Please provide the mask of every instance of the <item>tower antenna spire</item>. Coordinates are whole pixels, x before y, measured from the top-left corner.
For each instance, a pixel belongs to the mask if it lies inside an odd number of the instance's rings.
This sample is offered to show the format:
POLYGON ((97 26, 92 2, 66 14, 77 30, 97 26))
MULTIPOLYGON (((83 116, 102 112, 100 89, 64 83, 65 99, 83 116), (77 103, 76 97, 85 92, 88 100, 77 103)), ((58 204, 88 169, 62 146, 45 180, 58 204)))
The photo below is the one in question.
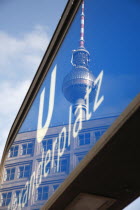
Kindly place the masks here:
POLYGON ((89 58, 90 54, 89 54, 88 50, 85 49, 84 44, 84 22, 85 18, 84 11, 84 0, 82 2, 81 22, 80 37, 79 45, 78 49, 72 51, 72 56, 71 63, 73 66, 72 70, 66 75, 63 81, 62 90, 65 97, 72 105, 72 110, 75 118, 79 116, 81 112, 82 114, 82 119, 86 121, 87 116, 86 114, 88 110, 88 109, 85 97, 87 93, 88 87, 90 91, 91 90, 89 99, 89 103, 93 101, 94 99, 95 90, 95 86, 94 84, 95 78, 91 71, 90 71, 88 67, 89 65, 89 58), (76 110, 80 110, 80 112, 78 111, 76 110))
POLYGON ((80 36, 80 48, 84 48, 84 41, 85 43, 84 38, 84 24, 85 20, 84 7, 84 0, 83 0, 82 4, 82 8, 81 19, 81 23, 80 36))

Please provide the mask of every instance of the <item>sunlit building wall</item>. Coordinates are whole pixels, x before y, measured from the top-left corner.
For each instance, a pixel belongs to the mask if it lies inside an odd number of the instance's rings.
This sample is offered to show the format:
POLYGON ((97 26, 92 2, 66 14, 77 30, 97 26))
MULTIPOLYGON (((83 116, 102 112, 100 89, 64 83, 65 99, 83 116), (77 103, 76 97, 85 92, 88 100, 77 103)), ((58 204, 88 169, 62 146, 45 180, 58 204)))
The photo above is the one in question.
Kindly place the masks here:
MULTIPOLYGON (((49 149, 52 150, 52 145, 64 125, 61 126, 51 127, 49 129, 41 144, 38 144, 36 140, 36 131, 21 133, 18 134, 9 152, 8 159, 6 160, 4 172, 3 176, 3 180, 0 191, 1 197, 0 202, 1 206, 0 209, 9 209, 14 209, 21 208, 22 203, 26 203, 22 209, 30 209, 34 210, 38 209, 43 205, 59 186, 65 180, 68 175, 76 166, 83 158, 93 145, 95 145, 97 141, 113 122, 116 116, 111 116, 83 122, 83 128, 80 132, 77 138, 72 138, 70 146, 66 143, 65 151, 59 163, 59 171, 57 171, 56 166, 57 159, 56 155, 58 147, 57 143, 55 149, 54 162, 54 166, 52 169, 50 163, 46 165, 45 170, 48 171, 48 175, 45 179, 44 172, 44 168, 38 172, 41 173, 42 179, 40 184, 37 189, 33 190, 34 183, 32 183, 33 197, 26 202, 24 193, 26 192, 26 183, 30 180, 33 173, 37 174, 39 164, 42 160, 42 154, 44 150, 44 156, 49 149)), ((61 142, 63 143, 63 138, 61 142)), ((66 127, 69 125, 65 125, 66 127)))

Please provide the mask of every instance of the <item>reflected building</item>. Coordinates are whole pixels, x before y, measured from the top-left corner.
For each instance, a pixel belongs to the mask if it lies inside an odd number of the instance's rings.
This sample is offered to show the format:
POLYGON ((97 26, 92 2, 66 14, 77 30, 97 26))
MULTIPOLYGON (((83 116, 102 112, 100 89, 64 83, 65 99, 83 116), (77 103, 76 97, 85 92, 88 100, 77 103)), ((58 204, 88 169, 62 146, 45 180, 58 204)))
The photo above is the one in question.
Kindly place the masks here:
MULTIPOLYGON (((6 161, 3 176, 3 180, 0 191, 0 209, 21 209, 21 202, 25 204, 22 209, 30 209, 35 210, 40 209, 47 200, 54 192, 70 173, 84 157, 88 152, 95 144, 102 135, 114 121, 117 116, 110 117, 106 117, 83 122, 83 129, 79 133, 79 134, 76 138, 72 138, 70 146, 66 145, 65 151, 62 157, 60 158, 59 169, 57 172, 56 167, 58 144, 55 145, 54 164, 53 168, 50 167, 50 164, 47 164, 45 169, 48 173, 48 177, 43 176, 44 171, 39 170, 37 174, 42 173, 42 179, 40 185, 33 191, 34 185, 31 181, 32 174, 38 170, 38 167, 42 160, 42 152, 45 151, 45 155, 49 149, 52 150, 53 143, 56 139, 61 131, 64 125, 49 128, 47 134, 41 143, 37 143, 36 136, 36 131, 21 133, 18 134, 9 152, 8 157, 6 161), (25 199, 25 193, 27 193, 26 185, 29 181, 32 186, 33 193, 32 197, 28 200, 25 199)), ((65 125, 66 129, 69 125, 65 125)))
MULTIPOLYGON (((16 137, 9 151, 8 156, 4 164, 4 169, 2 175, 2 182, 0 188, 0 210, 21 210, 39 210, 54 193, 91 149, 116 119, 118 115, 95 118, 87 120, 88 106, 86 102, 86 95, 89 90, 89 102, 95 102, 94 98, 97 92, 96 80, 93 73, 89 69, 90 53, 85 49, 84 32, 84 1, 82 5, 80 36, 80 43, 78 48, 72 51, 72 58, 71 60, 72 68, 64 78, 63 83, 58 89, 58 95, 63 93, 64 102, 67 107, 69 101, 72 106, 72 110, 75 122, 80 111, 82 114, 82 120, 80 118, 75 127, 83 122, 75 138, 72 132, 75 123, 63 125, 50 126, 47 131, 41 142, 37 142, 37 130, 33 130, 28 132, 19 132, 16 137), (59 149, 64 149, 62 156, 58 159, 59 149), (61 134, 64 127, 66 131, 66 138, 61 134), (71 136, 69 145, 69 135, 71 136)), ((139 153, 138 149, 138 137, 132 143, 133 134, 136 133, 138 122, 138 98, 134 102, 120 118, 112 130, 109 131, 104 142, 104 148, 100 150, 103 141, 99 142, 98 152, 107 156, 101 156, 105 159, 99 167, 93 169, 93 161, 97 166, 96 158, 90 156, 90 166, 83 166, 89 168, 88 172, 79 183, 79 187, 85 180, 85 185, 88 183, 87 191, 83 193, 87 194, 91 191, 91 195, 99 195, 106 196, 115 200, 117 207, 122 204, 125 205, 139 195, 137 184, 139 179, 138 173, 139 165, 136 158, 139 153), (105 169, 108 172, 104 180, 100 178, 105 169), (95 191, 95 182, 98 183, 95 191), (119 158, 116 158, 120 150, 119 158), (92 172, 89 180, 89 173, 92 172), (102 185, 101 190, 97 189, 102 185), (107 150, 105 154, 102 150, 107 150), (106 167, 102 167, 105 162, 106 167), (126 177, 129 173, 129 175, 126 181, 126 177), (97 173, 94 172, 98 169, 97 173), (109 164, 107 162, 111 160, 109 164)), ((21 110, 19 117, 14 125, 18 128, 19 122, 25 115, 33 98, 33 91, 36 93, 41 84, 40 75, 44 75, 50 66, 51 59, 53 59, 50 55, 54 56, 60 43, 56 43, 56 36, 61 37, 60 33, 64 27, 63 23, 70 23, 73 14, 68 17, 67 11, 74 11, 71 5, 71 10, 65 10, 65 21, 60 24, 58 32, 54 37, 54 46, 51 45, 39 69, 37 76, 35 77, 36 81, 32 87, 32 91, 28 95, 28 99, 21 110)), ((107 102, 103 109, 107 111, 112 110, 120 111, 120 108, 112 100, 112 94, 119 95, 120 89, 116 91, 111 82, 105 93, 112 88, 114 90, 108 95, 108 99, 112 102, 107 102)), ((120 74, 120 80, 126 75, 131 78, 133 76, 129 71, 128 75, 122 71, 117 71, 117 74, 108 72, 108 78, 116 78, 120 74)), ((128 103, 128 97, 126 90, 129 86, 129 82, 122 91, 122 95, 119 99, 118 104, 122 98, 125 105, 128 103)), ((7 146, 13 139, 15 130, 12 131, 7 146)), ((70 191, 66 189, 64 197, 61 197, 63 201, 70 191)), ((83 176, 84 170, 78 175, 83 176)), ((73 180, 74 185, 77 187, 77 183, 73 180)), ((71 196, 68 202, 72 202, 71 196)), ((81 2, 75 0, 72 5, 76 2, 81 2)), ((124 10, 121 17, 124 17, 124 10)), ((38 108, 39 101, 36 102, 38 108)), ((30 119, 31 124, 34 119, 30 119)), ((99 9, 96 13, 100 14, 99 9)), ((122 80, 119 84, 121 89, 121 84, 122 80)), ((45 100, 44 104, 49 102, 45 100)), ((75 187, 72 188, 74 193, 75 187)), ((41 95, 39 92, 37 97, 41 95)), ((63 76, 60 71, 60 76, 63 76)), ((132 99, 132 94, 129 99, 132 99)), ((121 46, 122 42, 118 45, 121 46)), ((56 60, 54 58, 54 64, 56 60)), ((106 79, 106 85, 108 80, 106 79)), ((69 110, 71 111, 71 105, 69 110)), ((56 110, 59 112, 59 108, 56 110)), ((36 114, 38 115, 38 109, 36 114)), ((115 41, 117 41, 115 36, 115 41)), ((119 26, 120 29, 120 21, 119 26)))
MULTIPOLYGON (((90 90, 89 102, 93 102, 96 89, 94 84, 95 78, 93 74, 89 69, 89 53, 84 46, 84 1, 82 7, 81 22, 80 45, 77 50, 73 50, 71 62, 73 66, 73 68, 63 80, 62 89, 64 96, 73 106, 73 113, 76 117, 77 108, 80 106, 82 109, 82 113, 83 125, 77 137, 75 139, 71 134, 71 144, 68 146, 68 134, 67 132, 66 144, 63 156, 59 159, 59 168, 57 168, 58 140, 55 145, 54 142, 62 130, 64 125, 56 126, 49 128, 46 135, 41 143, 38 143, 36 138, 37 134, 37 131, 32 131, 18 134, 10 150, 6 161, 3 175, 3 179, 0 191, 0 209, 26 209, 37 210, 41 208, 48 199, 65 179, 69 175, 88 152, 96 143, 102 135, 114 121, 117 116, 105 117, 86 121, 86 115, 87 107, 85 97, 88 87, 90 90), (49 150, 54 152, 54 157, 53 166, 52 168, 50 160, 44 167, 46 154, 49 150), (36 188, 35 183, 39 183, 36 188), (52 148, 54 144, 56 148, 52 148)), ((63 148, 63 135, 61 138, 61 143, 63 148)), ((65 125, 66 129, 69 130, 69 125, 65 125)))

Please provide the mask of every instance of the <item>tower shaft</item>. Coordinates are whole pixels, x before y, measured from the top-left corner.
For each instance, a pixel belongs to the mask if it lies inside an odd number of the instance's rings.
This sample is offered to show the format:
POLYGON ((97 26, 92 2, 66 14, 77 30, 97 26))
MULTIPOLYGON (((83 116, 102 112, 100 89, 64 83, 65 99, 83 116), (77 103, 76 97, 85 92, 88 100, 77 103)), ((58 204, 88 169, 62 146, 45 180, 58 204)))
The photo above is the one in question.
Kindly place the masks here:
POLYGON ((81 20, 81 24, 80 37, 80 48, 84 48, 84 41, 85 43, 84 38, 84 24, 85 20, 84 9, 84 0, 82 3, 82 7, 81 20))

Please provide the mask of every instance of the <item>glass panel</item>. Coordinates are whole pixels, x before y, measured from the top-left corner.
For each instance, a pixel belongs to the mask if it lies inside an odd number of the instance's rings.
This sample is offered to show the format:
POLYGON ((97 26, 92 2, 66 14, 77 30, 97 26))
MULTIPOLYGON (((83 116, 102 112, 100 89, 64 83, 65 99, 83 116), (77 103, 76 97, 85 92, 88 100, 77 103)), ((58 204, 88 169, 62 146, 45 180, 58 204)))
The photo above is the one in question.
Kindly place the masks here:
POLYGON ((48 187, 43 187, 43 200, 47 200, 48 198, 48 187))
POLYGON ((8 206, 11 200, 12 193, 10 192, 6 193, 2 193, 2 206, 8 206))
POLYGON ((101 137, 139 92, 140 70, 139 54, 140 44, 140 9, 135 1, 121 0, 108 0, 104 1, 100 0, 85 0, 84 4, 80 7, 70 28, 56 56, 53 61, 47 74, 33 102, 9 152, 9 156, 5 163, 5 169, 7 169, 1 188, 2 198, 2 206, 10 205, 7 207, 11 210, 14 202, 11 198, 15 197, 15 191, 25 192, 22 200, 23 210, 27 202, 29 209, 40 209, 49 197, 52 196, 57 186, 61 184, 74 169, 94 145, 97 144, 101 137), (5 192, 5 181, 13 179, 5 192), (7 194, 9 186, 12 190, 11 194, 7 194))
POLYGON ((19 167, 19 178, 23 178, 24 176, 24 167, 22 166, 23 167, 19 167))
MULTIPOLYGON (((50 171, 51 167, 50 169, 51 166, 50 161, 46 166, 45 170, 47 174, 48 173, 49 175, 50 171)), ((43 170, 43 174, 44 172, 44 167, 42 168, 43 170)))
POLYGON ((9 168, 11 169, 6 169, 5 174, 5 181, 13 180, 14 178, 15 172, 15 168, 9 168))
POLYGON ((14 156, 16 157, 18 154, 18 146, 15 146, 14 151, 14 156))
POLYGON ((27 144, 23 144, 25 145, 22 145, 22 149, 23 149, 22 155, 26 155, 27 149, 27 144))
POLYGON ((96 141, 100 138, 101 134, 101 133, 102 132, 99 131, 95 132, 95 137, 96 141))
POLYGON ((25 166, 24 177, 29 177, 30 173, 30 165, 27 165, 25 166))
POLYGON ((54 192, 59 186, 60 185, 58 185, 53 185, 54 192))
POLYGON ((18 154, 18 146, 12 146, 10 149, 9 153, 9 157, 16 157, 18 154))

